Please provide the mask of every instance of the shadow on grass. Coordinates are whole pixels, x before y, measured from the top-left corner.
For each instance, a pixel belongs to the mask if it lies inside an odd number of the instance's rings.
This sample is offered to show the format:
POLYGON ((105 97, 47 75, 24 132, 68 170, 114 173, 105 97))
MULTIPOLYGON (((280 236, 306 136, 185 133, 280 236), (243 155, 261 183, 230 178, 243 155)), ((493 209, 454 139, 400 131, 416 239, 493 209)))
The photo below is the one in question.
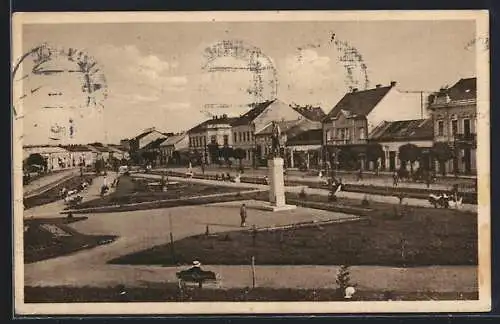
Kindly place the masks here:
POLYGON ((239 302, 250 301, 254 302, 305 301, 339 301, 343 302, 356 301, 385 301, 389 300, 398 301, 463 300, 478 300, 478 293, 469 293, 453 292, 447 293, 425 292, 370 291, 357 291, 352 300, 344 300, 337 289, 291 289, 283 288, 279 289, 265 288, 209 289, 188 288, 181 291, 176 284, 164 284, 138 288, 120 286, 101 288, 87 287, 76 288, 72 287, 24 287, 25 303, 66 303, 89 302, 181 302, 204 301, 228 301, 239 302))

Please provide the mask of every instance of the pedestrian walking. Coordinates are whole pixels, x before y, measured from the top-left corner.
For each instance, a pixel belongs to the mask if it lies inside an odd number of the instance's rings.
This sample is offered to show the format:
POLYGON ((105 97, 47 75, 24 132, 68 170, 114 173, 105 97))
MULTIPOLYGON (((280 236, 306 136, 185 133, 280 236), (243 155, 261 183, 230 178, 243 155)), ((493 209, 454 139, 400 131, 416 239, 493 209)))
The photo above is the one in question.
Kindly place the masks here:
POLYGON ((357 180, 358 182, 362 180, 363 180, 363 172, 362 168, 359 168, 357 176, 357 180))
POLYGON ((427 172, 426 179, 426 184, 427 188, 430 188, 431 180, 431 173, 429 172, 427 172))
POLYGON ((398 186, 399 177, 396 171, 394 171, 393 174, 393 186, 396 187, 398 186))
POLYGON ((245 203, 243 203, 240 208, 240 214, 241 222, 240 226, 243 227, 247 226, 246 225, 246 221, 247 215, 246 207, 245 203))

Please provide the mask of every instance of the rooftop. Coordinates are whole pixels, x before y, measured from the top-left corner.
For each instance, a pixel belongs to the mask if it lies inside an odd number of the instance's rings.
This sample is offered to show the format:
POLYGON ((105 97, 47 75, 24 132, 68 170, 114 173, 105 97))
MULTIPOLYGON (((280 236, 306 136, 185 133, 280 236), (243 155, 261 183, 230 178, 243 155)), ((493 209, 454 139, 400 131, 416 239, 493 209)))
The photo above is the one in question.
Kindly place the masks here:
POLYGON ((322 108, 320 107, 304 106, 293 105, 289 106, 291 107, 303 116, 308 119, 314 121, 319 121, 319 122, 324 119, 326 115, 322 108))
POLYGON ((211 125, 224 124, 231 125, 240 117, 228 117, 226 114, 222 116, 210 119, 207 120, 195 126, 188 131, 188 133, 192 133, 199 132, 203 131, 207 126, 211 125))
POLYGON ((159 138, 152 141, 145 145, 142 149, 142 150, 146 150, 159 148, 160 144, 161 144, 167 140, 167 138, 165 137, 161 138, 159 138))
POLYGON ((440 89, 440 91, 433 94, 429 97, 431 104, 435 98, 445 98, 452 102, 476 99, 477 93, 477 82, 475 77, 473 78, 462 78, 450 88, 444 88, 440 89))
POLYGON ((246 125, 250 124, 253 120, 263 113, 264 110, 276 100, 270 100, 272 101, 267 101, 260 103, 254 104, 252 109, 236 119, 232 124, 232 126, 237 126, 246 125))
POLYGON ((395 141, 418 140, 433 140, 433 124, 432 119, 418 119, 416 120, 409 120, 389 122, 384 122, 373 130, 369 137, 373 140, 382 141, 395 141))
MULTIPOLYGON (((285 133, 293 127, 297 125, 303 121, 299 119, 295 120, 283 121, 278 121, 277 123, 280 129, 281 133, 285 133)), ((272 134, 273 128, 273 123, 270 123, 262 129, 256 132, 255 135, 268 135, 272 134)))
POLYGON ((165 141, 161 143, 161 146, 168 146, 177 144, 180 141, 188 134, 185 133, 180 133, 182 134, 177 134, 173 136, 168 137, 165 141))
POLYGON ((354 90, 344 95, 344 96, 333 108, 326 116, 325 119, 335 118, 343 111, 349 113, 352 117, 359 116, 367 116, 374 108, 385 96, 394 85, 392 83, 391 86, 381 87, 381 86, 371 89, 360 91, 354 90))

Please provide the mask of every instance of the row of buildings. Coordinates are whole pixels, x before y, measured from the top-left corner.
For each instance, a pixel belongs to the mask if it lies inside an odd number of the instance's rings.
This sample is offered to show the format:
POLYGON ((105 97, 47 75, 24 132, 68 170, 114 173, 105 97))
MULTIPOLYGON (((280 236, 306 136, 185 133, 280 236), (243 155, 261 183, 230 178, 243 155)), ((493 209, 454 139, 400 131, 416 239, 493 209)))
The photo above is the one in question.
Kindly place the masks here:
POLYGON ((92 143, 94 144, 78 145, 80 144, 70 145, 60 145, 56 146, 50 145, 27 146, 23 147, 23 160, 26 165, 32 155, 40 155, 44 160, 48 171, 50 171, 83 166, 91 166, 95 164, 95 162, 102 159, 104 162, 108 162, 113 159, 120 160, 129 160, 129 155, 128 150, 118 145, 105 145, 98 143, 92 143))
POLYGON ((327 114, 319 107, 289 105, 278 99, 252 105, 246 113, 237 117, 215 116, 181 133, 163 133, 151 127, 132 139, 121 142, 122 146, 129 148, 131 156, 141 162, 146 159, 158 164, 177 163, 183 164, 194 160, 200 163, 217 163, 234 156, 245 166, 265 166, 271 145, 272 123, 277 122, 282 132, 283 154, 286 166, 292 168, 316 168, 328 165, 342 169, 376 169, 390 171, 398 170, 403 165, 398 149, 405 144, 412 144, 420 149, 416 167, 421 166, 430 170, 471 174, 476 172, 476 78, 461 79, 452 86, 430 93, 400 91, 396 82, 364 90, 354 89, 345 95, 327 114), (229 150, 240 154, 227 156, 229 150))

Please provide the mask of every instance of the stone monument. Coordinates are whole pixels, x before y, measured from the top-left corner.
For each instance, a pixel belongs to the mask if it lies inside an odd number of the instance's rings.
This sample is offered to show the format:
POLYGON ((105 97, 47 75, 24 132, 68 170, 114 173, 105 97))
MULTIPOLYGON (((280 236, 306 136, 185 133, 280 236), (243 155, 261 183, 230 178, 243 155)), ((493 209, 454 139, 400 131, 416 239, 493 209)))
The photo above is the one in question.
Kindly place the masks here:
POLYGON ((281 132, 279 126, 276 122, 273 122, 272 145, 271 155, 268 161, 269 194, 269 203, 264 206, 265 210, 278 211, 295 209, 296 205, 287 205, 285 200, 284 171, 284 161, 281 155, 281 143, 280 145, 281 132))

